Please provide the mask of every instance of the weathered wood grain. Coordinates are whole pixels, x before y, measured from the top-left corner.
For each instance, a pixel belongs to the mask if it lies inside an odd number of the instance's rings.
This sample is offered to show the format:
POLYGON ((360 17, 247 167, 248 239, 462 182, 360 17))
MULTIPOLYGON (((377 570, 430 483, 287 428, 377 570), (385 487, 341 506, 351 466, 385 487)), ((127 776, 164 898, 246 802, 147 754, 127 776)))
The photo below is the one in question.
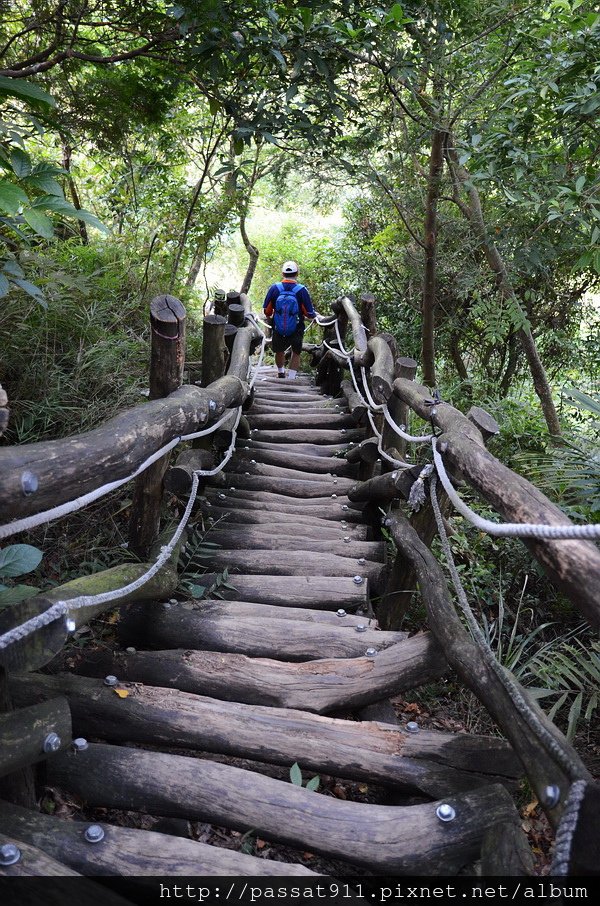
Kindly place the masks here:
MULTIPOLYGON (((259 858, 166 834, 123 827, 102 823, 106 836, 100 845, 91 845, 85 841, 82 832, 87 825, 77 821, 66 820, 2 803, 0 807, 0 831, 35 846, 73 870, 86 875, 127 877, 129 883, 145 885, 144 878, 152 879, 151 896, 156 893, 156 878, 168 878, 172 876, 289 876, 290 870, 295 875, 310 876, 314 874, 299 864, 278 862, 259 858)), ((111 894, 103 888, 103 898, 97 904, 112 906, 111 894)), ((114 906, 118 906, 123 900, 115 900, 114 906)))
POLYGON ((128 686, 129 696, 121 700, 97 680, 67 675, 52 677, 30 675, 14 680, 12 685, 18 701, 27 702, 37 697, 59 694, 67 697, 73 712, 76 734, 117 743, 138 743, 200 750, 285 765, 298 761, 302 768, 351 779, 383 784, 433 797, 469 790, 485 784, 498 783, 514 788, 520 773, 520 765, 507 743, 494 738, 427 731, 427 747, 409 755, 406 748, 415 749, 413 735, 396 727, 371 721, 359 722, 313 715, 303 711, 229 703, 157 687, 128 686))
POLYGON ((60 697, 29 707, 0 713, 0 738, 2 742, 0 749, 0 778, 15 771, 52 756, 53 752, 44 752, 44 742, 50 733, 56 734, 59 739, 58 748, 63 749, 71 744, 72 737, 71 728, 71 716, 67 699, 60 697))
POLYGON ((377 656, 346 659, 323 659, 296 664, 235 654, 181 650, 119 654, 96 652, 83 652, 76 668, 78 673, 103 676, 112 672, 122 680, 174 688, 223 700, 325 713, 344 708, 355 709, 437 679, 448 671, 448 664, 430 633, 422 633, 381 651, 377 656))
POLYGON ((87 750, 76 755, 59 755, 49 766, 50 782, 84 798, 90 805, 130 809, 211 822, 244 831, 251 826, 263 837, 349 861, 375 870, 393 873, 455 873, 469 860, 478 856, 482 838, 488 827, 505 817, 513 807, 511 797, 502 787, 495 785, 452 796, 452 802, 462 819, 445 826, 435 815, 436 803, 397 808, 340 801, 296 786, 236 768, 187 757, 104 745, 91 745, 87 750))

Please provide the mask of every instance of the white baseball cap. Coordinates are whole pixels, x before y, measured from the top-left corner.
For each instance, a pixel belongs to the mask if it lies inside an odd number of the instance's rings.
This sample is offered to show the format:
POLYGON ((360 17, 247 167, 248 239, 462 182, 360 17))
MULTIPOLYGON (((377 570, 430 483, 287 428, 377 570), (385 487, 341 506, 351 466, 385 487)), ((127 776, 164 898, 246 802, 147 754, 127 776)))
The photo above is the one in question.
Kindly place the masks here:
POLYGON ((285 275, 292 275, 297 274, 299 269, 297 263, 293 261, 286 261, 282 266, 282 273, 285 275))

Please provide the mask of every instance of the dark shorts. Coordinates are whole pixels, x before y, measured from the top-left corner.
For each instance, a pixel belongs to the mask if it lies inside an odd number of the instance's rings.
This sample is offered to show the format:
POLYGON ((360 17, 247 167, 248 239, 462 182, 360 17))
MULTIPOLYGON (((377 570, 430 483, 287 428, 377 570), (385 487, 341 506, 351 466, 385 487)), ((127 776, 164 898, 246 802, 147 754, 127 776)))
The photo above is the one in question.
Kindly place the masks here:
POLYGON ((304 331, 304 326, 300 325, 297 329, 291 336, 282 336, 273 329, 272 336, 272 348, 273 352, 278 353, 285 352, 287 348, 291 346, 293 353, 301 354, 304 331))

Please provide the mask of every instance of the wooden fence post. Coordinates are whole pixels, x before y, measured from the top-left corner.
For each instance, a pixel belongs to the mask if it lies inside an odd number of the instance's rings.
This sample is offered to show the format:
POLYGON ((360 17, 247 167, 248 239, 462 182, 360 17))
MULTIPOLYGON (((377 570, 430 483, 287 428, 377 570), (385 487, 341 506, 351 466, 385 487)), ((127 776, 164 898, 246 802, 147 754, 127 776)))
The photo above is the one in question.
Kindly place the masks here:
MULTIPOLYGON (((32 809, 36 808, 34 773, 32 766, 25 766, 17 769, 6 776, 0 778, 0 797, 10 802, 32 809)), ((0 714, 13 711, 12 699, 9 691, 8 674, 4 667, 0 665, 0 714)))
POLYGON ((225 317, 218 315, 211 315, 204 318, 203 325, 202 377, 201 383, 204 388, 221 377, 225 372, 227 350, 224 339, 224 332, 227 321, 225 317))
MULTIPOLYGON (((164 398, 181 386, 185 361, 185 333, 186 311, 181 302, 173 296, 161 295, 152 300, 150 308, 151 334, 150 385, 150 399, 164 398)), ((170 453, 152 465, 137 478, 134 489, 129 530, 129 548, 143 559, 158 535, 160 519, 160 511, 163 489, 163 477, 169 463, 170 453)))

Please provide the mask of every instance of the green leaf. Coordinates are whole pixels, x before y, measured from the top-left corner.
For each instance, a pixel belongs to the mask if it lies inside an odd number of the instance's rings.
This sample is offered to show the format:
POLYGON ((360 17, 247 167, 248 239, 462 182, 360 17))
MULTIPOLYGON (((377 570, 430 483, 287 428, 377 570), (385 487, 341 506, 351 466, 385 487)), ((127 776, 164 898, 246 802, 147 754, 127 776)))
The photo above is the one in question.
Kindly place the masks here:
POLYGON ((10 284, 6 276, 2 273, 0 273, 0 297, 6 296, 10 290, 10 284))
POLYGON ((39 211, 32 208, 28 208, 24 210, 22 215, 25 220, 39 236, 48 239, 52 238, 54 234, 54 228, 50 219, 39 211))
POLYGON ((0 609, 7 606, 20 603, 36 595, 40 592, 40 588, 23 584, 19 584, 2 591, 0 591, 0 609))
POLYGON ((11 165, 17 177, 22 178, 29 176, 32 170, 32 163, 28 154, 20 148, 12 148, 10 154, 11 165))
POLYGON ((311 791, 315 791, 319 788, 320 780, 319 776, 315 776, 310 780, 306 783, 306 789, 311 791))
POLYGON ((56 101, 52 96, 37 85, 23 79, 11 79, 0 75, 0 96, 4 96, 17 97, 31 102, 35 104, 42 104, 48 106, 56 106, 56 101))
POLYGON ((297 762, 295 762, 290 769, 290 779, 293 784, 297 786, 302 786, 302 773, 300 768, 297 762))
POLYGON ((35 201, 32 206, 35 209, 47 210, 67 216, 77 216, 77 210, 72 204, 62 197, 57 197, 56 194, 49 194, 38 197, 35 201))
POLYGON ((13 183, 6 180, 0 180, 0 209, 9 214, 15 215, 25 205, 29 205, 29 199, 25 192, 18 186, 13 183))
POLYGON ((194 598, 199 599, 203 596, 206 590, 206 586, 196 585, 198 584, 191 583, 188 587, 188 591, 194 598))
POLYGON ((84 209, 76 209, 76 217, 82 221, 104 233, 108 233, 109 231, 105 224, 104 224, 94 215, 90 212, 84 209))
POLYGON ((35 173, 27 177, 26 181, 28 185, 32 185, 53 196, 63 197, 63 189, 55 178, 48 173, 35 173))
POLYGON ((17 262, 13 259, 9 259, 4 262, 3 267, 4 272, 9 274, 12 276, 20 278, 24 276, 23 270, 17 262))
POLYGON ((26 280, 15 277, 13 282, 17 285, 24 291, 38 302, 45 308, 47 308, 47 303, 43 293, 38 287, 26 280))
POLYGON ((4 577, 13 577, 22 575, 28 573, 37 568, 42 559, 43 555, 42 551, 32 545, 26 544, 15 544, 7 547, 0 551, 0 575, 4 577))
POLYGON ((580 175, 576 181, 575 185, 575 189, 578 194, 580 194, 586 181, 586 176, 584 175, 580 175))

